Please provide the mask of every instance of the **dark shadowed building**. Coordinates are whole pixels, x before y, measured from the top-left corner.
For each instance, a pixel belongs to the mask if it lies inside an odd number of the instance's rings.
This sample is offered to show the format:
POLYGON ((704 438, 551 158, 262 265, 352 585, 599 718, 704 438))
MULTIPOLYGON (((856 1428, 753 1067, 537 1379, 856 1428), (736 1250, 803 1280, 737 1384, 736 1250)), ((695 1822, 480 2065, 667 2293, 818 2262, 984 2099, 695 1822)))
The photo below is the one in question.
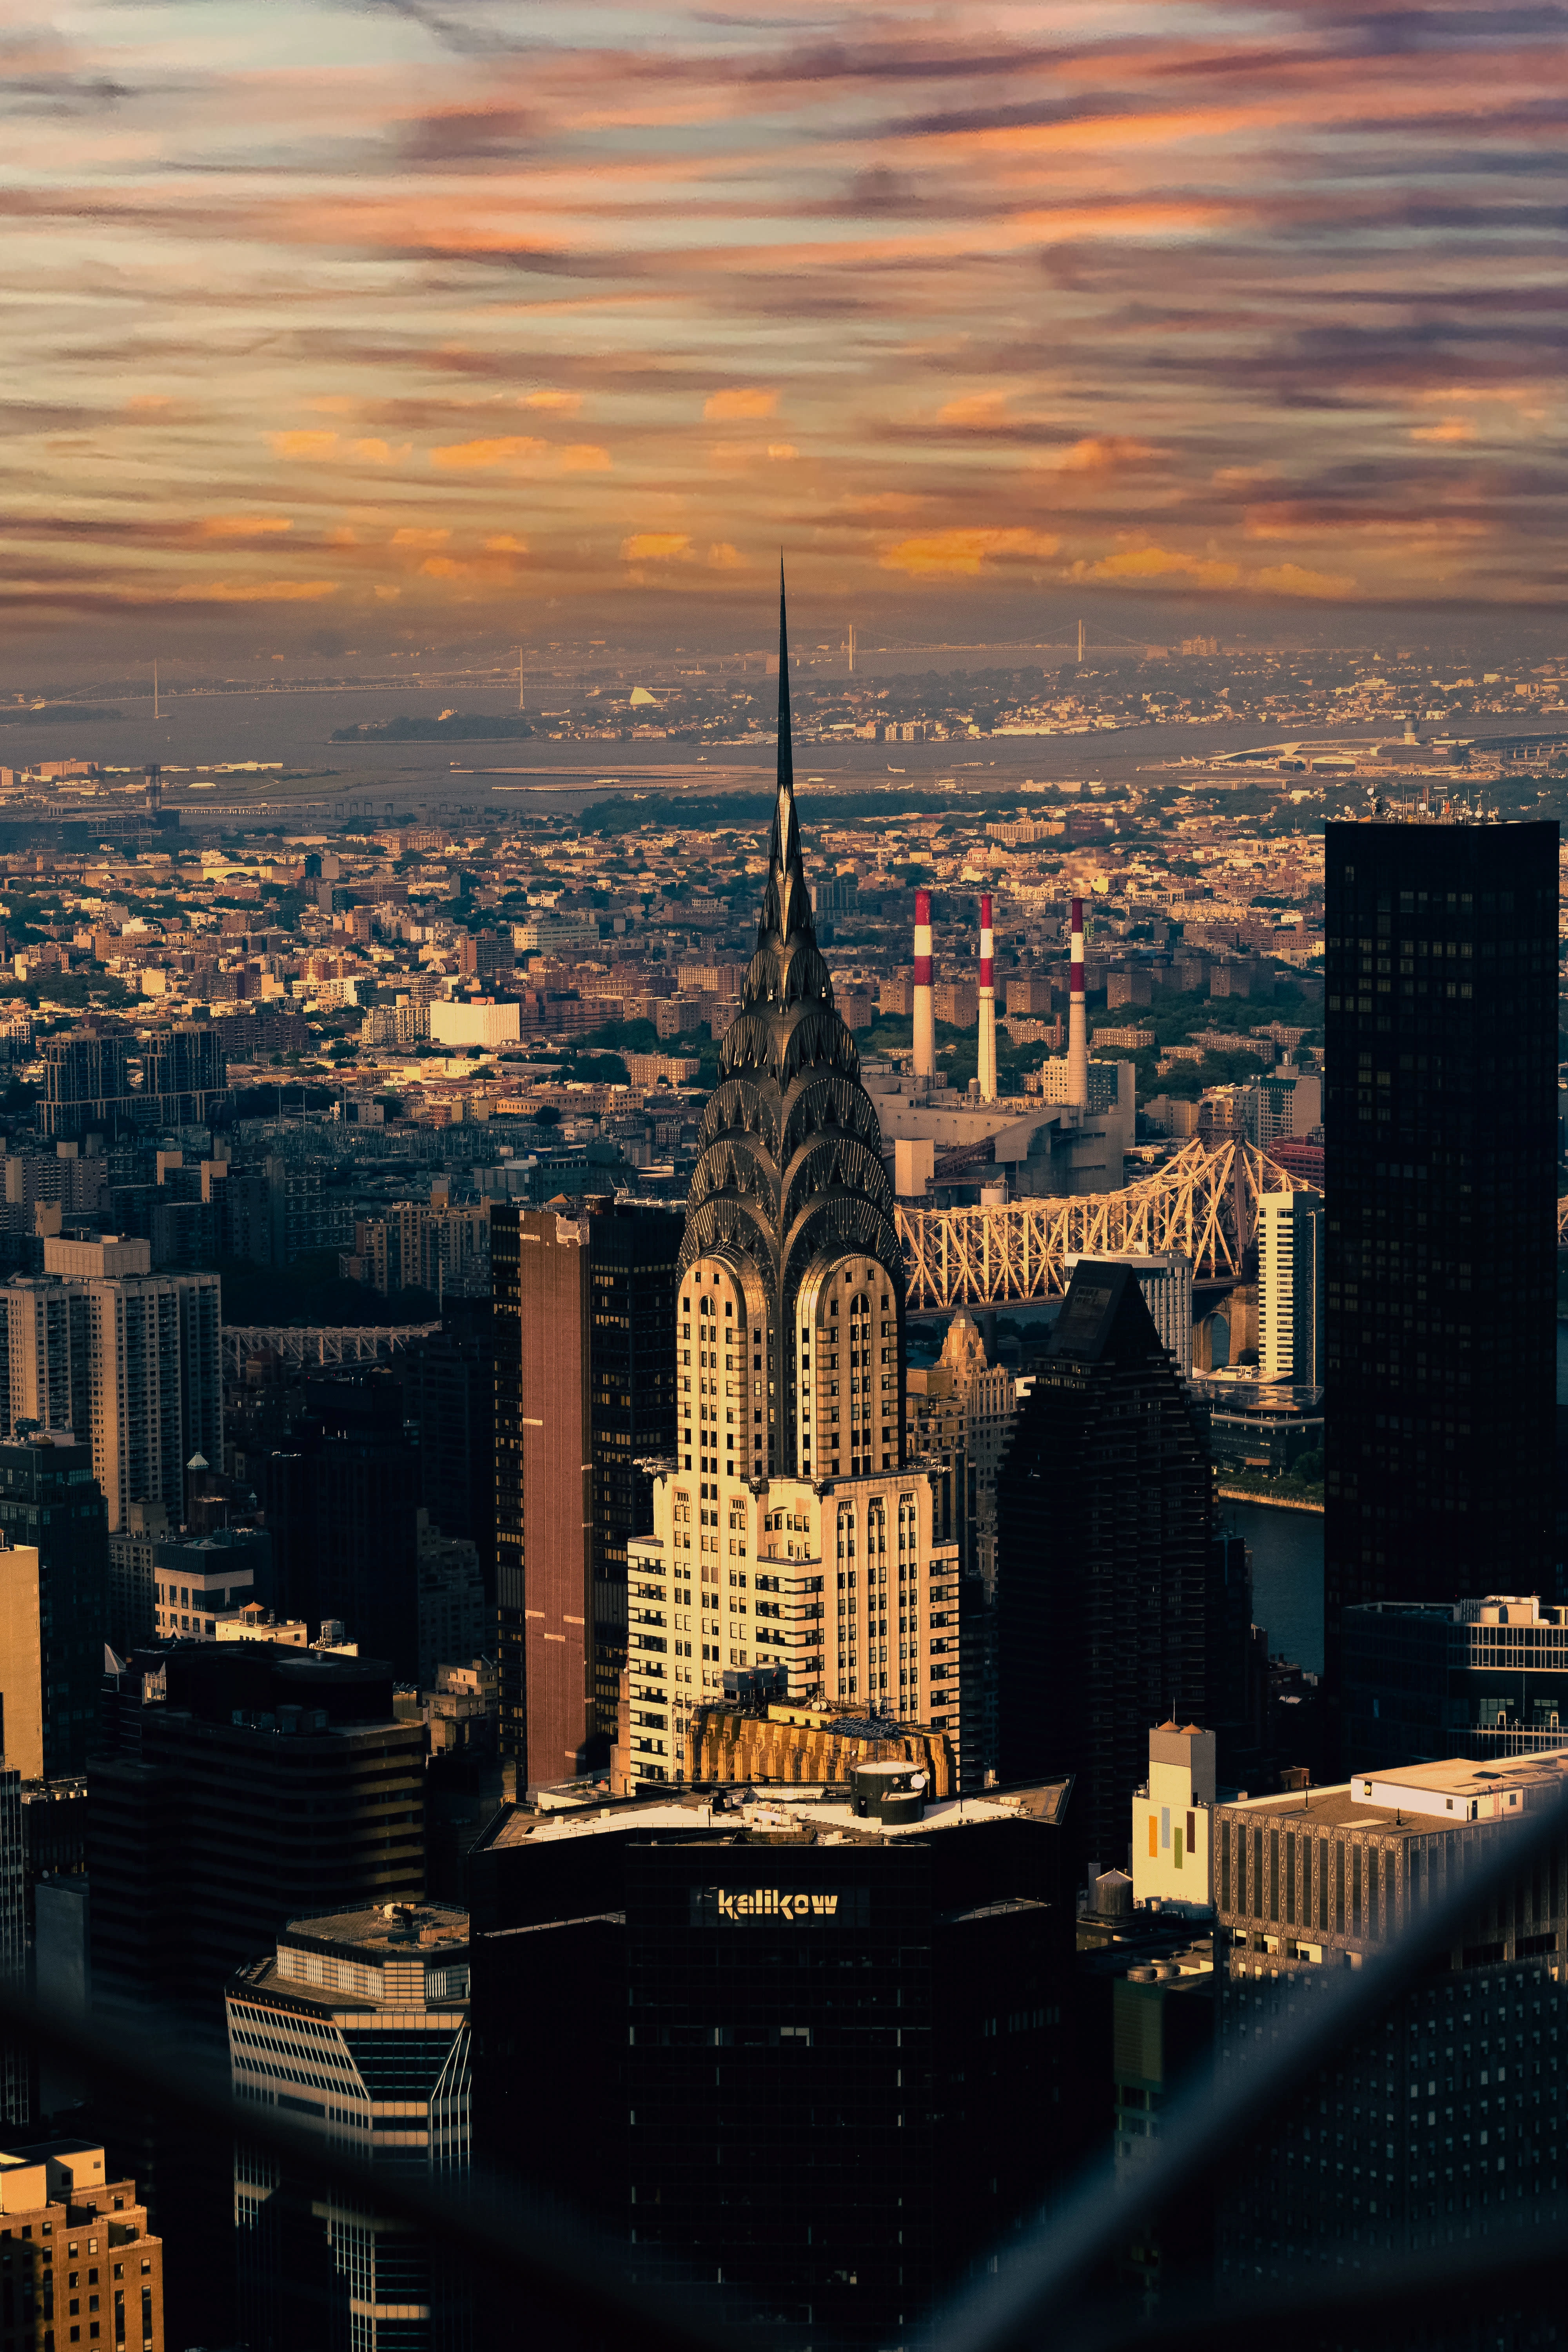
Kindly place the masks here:
POLYGON ((1126 1855, 1130 1800, 1145 1775, 1149 1727, 1170 1720, 1207 1721, 1214 1705, 1215 1565, 1211 1543, 1210 1467, 1195 1412, 1151 1316, 1133 1267, 1083 1259, 1079 1263, 998 1481, 998 1633, 1001 1776, 1005 1782, 1069 1770, 1076 1774, 1087 1853, 1108 1864, 1126 1855))
POLYGON ((1559 827, 1555 824, 1336 824, 1327 827, 1325 1665, 1331 1696, 1338 1697, 1342 1612, 1359 1603, 1473 1599, 1498 1589, 1555 1597, 1555 1362, 1559 827))

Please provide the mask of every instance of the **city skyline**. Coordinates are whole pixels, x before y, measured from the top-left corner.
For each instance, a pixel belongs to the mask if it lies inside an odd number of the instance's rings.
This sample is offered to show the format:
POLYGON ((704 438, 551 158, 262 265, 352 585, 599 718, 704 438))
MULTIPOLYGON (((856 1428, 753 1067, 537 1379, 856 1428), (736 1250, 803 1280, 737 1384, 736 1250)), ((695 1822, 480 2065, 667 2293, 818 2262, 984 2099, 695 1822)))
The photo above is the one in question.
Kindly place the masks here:
POLYGON ((1541 609, 1557 594, 1553 366, 1536 242, 1556 215, 1542 99, 1562 74, 1550 26, 1396 10, 1376 19, 1133 6, 1112 24, 1026 6, 852 18, 843 8, 531 12, 524 22, 476 0, 449 6, 82 9, 55 30, 30 0, 13 20, 13 478, 7 610, 23 644, 47 653, 87 626, 118 650, 394 646, 494 629, 617 635, 649 601, 707 625, 762 589, 784 540, 801 606, 916 636, 1033 632, 1042 604, 1164 617, 1184 605, 1196 627, 1272 609, 1282 635, 1327 613, 1541 609))

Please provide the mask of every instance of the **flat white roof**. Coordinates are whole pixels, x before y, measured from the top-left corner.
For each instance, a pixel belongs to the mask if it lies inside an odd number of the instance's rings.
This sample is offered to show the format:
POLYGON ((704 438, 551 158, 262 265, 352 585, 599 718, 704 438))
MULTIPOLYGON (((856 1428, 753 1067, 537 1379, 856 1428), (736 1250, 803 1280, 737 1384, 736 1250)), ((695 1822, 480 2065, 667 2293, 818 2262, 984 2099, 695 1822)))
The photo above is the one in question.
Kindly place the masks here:
POLYGON ((731 1831, 786 1829, 870 1840, 918 1836, 975 1823, 1031 1818, 1059 1822, 1071 1781, 1064 1780, 928 1803, 921 1819, 893 1823, 855 1814, 838 1785, 773 1787, 764 1783, 689 1793, 666 1801, 617 1801, 601 1807, 536 1814, 509 1806, 480 1840, 479 1850, 538 1843, 547 1843, 627 1830, 690 1830, 718 1826, 731 1831), (742 1796, 743 1802, 715 1806, 714 1796, 742 1796))

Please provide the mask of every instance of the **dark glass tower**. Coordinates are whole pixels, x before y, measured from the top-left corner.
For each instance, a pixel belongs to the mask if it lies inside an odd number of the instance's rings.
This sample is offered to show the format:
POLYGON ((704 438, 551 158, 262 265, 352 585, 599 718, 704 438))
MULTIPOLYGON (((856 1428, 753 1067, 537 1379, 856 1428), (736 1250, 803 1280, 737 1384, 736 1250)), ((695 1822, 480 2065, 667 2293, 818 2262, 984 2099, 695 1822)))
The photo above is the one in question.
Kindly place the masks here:
POLYGON ((1352 1603, 1554 1591, 1555 1202, 1558 825, 1344 822, 1327 827, 1327 1192, 1325 1651, 1331 1696, 1338 1679, 1340 1612, 1352 1603))
POLYGON ((998 1685, 1001 1777, 1005 1782, 1069 1771, 1079 1778, 1075 1807, 1088 1855, 1119 1865, 1129 1852, 1131 1795, 1147 1775, 1149 1728, 1168 1720, 1210 1722, 1221 1703, 1222 1564, 1211 1541, 1211 1472, 1203 1435, 1187 1390, 1162 1341, 1132 1267, 1079 1260, 1032 1392, 1020 1409, 1012 1444, 998 1476, 998 1685))

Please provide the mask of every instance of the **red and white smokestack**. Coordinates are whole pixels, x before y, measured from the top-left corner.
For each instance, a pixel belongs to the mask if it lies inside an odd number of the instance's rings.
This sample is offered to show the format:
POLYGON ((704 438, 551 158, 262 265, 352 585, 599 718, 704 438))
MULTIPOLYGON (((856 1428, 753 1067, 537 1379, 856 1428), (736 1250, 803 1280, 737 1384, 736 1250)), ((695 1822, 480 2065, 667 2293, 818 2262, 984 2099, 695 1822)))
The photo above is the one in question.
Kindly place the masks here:
POLYGON ((981 901, 981 931, 978 1005, 979 1026, 977 1076, 981 1099, 989 1102, 997 1098, 997 1082, 993 913, 992 896, 984 893, 981 901))
POLYGON ((919 888, 916 900, 913 1005, 913 1075, 933 1079, 935 1073, 934 1017, 930 891, 919 888))
POLYGON ((1089 1100, 1089 1066, 1085 982, 1083 900, 1076 896, 1070 901, 1070 960, 1067 1102, 1087 1108, 1089 1100))

